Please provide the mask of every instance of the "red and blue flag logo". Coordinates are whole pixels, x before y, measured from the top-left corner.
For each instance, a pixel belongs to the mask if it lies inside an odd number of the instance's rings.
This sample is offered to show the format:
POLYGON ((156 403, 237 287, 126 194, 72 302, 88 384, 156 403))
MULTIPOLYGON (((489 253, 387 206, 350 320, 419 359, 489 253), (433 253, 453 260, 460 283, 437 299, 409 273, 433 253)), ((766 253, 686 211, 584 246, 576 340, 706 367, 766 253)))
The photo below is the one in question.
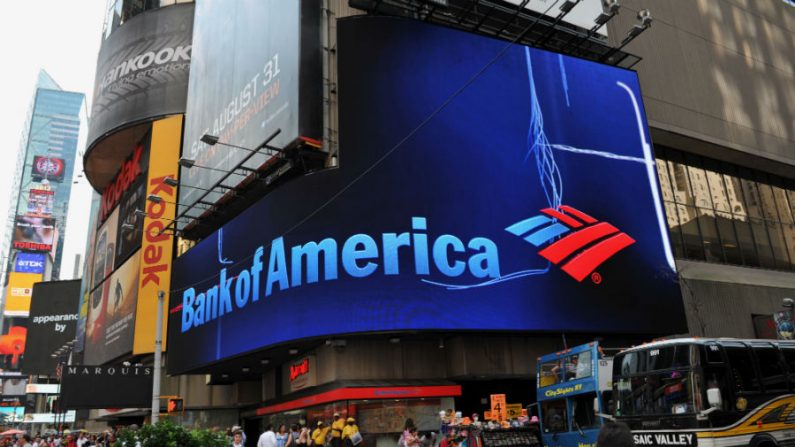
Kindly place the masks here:
POLYGON ((556 209, 551 208, 541 209, 542 214, 518 222, 506 228, 508 232, 520 237, 537 247, 556 240, 539 251, 539 255, 556 265, 562 265, 561 269, 579 282, 593 273, 600 265, 625 248, 633 244, 635 240, 609 223, 601 222, 585 213, 569 206, 563 205, 556 209), (554 240, 564 235, 561 239, 554 240))

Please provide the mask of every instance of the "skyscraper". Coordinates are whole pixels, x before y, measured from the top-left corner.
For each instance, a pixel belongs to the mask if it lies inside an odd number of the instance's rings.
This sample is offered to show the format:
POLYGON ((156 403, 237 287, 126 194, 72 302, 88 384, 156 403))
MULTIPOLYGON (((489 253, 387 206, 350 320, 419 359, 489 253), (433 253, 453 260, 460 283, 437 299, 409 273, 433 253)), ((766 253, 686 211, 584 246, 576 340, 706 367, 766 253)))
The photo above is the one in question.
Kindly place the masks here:
POLYGON ((67 216, 80 127, 80 112, 84 102, 84 94, 63 90, 43 69, 39 75, 33 100, 27 116, 18 154, 1 251, 5 268, 3 276, 3 299, 4 334, 19 322, 7 320, 27 317, 30 301, 30 288, 34 282, 59 278, 67 216))

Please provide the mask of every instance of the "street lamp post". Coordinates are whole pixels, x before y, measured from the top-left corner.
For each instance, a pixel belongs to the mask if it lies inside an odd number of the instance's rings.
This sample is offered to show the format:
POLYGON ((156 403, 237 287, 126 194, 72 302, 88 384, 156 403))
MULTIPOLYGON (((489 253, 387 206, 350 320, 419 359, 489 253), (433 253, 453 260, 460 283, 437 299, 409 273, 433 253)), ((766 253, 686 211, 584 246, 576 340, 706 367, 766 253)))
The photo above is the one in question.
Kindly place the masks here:
POLYGON ((160 401, 160 390, 161 362, 162 352, 163 308, 165 292, 160 290, 157 295, 158 299, 156 328, 155 339, 154 365, 153 378, 152 401, 152 406, 151 423, 155 424, 159 421, 160 401))

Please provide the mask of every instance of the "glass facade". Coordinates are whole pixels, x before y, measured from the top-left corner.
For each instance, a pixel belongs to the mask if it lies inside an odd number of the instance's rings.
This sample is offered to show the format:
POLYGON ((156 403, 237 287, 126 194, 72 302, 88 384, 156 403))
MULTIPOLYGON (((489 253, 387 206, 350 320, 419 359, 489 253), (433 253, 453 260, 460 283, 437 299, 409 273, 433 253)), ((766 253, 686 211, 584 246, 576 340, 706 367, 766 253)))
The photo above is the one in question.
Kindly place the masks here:
POLYGON ((731 164, 663 147, 655 147, 657 168, 673 250, 677 258, 790 271, 795 271, 795 181, 783 178, 731 164))
POLYGON ((103 28, 103 38, 107 38, 110 34, 127 21, 136 16, 146 11, 176 4, 185 3, 193 3, 194 0, 108 0, 107 5, 105 22, 103 28))

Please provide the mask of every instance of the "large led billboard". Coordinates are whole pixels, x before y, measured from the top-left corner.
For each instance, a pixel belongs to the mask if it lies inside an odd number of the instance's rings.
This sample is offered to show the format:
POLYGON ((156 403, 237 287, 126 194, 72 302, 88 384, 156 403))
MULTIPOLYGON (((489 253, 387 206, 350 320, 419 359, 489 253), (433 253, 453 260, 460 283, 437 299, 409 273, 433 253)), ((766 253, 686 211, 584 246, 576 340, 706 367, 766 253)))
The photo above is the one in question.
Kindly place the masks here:
POLYGON ((340 168, 315 173, 284 184, 174 261, 169 318, 169 373, 192 371, 226 358, 294 340, 345 334, 398 331, 493 331, 664 334, 686 330, 683 306, 669 246, 637 75, 633 72, 415 21, 362 16, 338 21, 340 145, 340 168))
POLYGON ((8 276, 8 285, 5 297, 4 315, 9 316, 20 316, 27 317, 29 313, 33 286, 37 282, 42 281, 43 277, 42 273, 29 273, 11 272, 8 276))
POLYGON ((47 255, 43 253, 36 253, 18 252, 14 260, 14 272, 22 273, 44 274, 46 266, 47 255))
MULTIPOLYGON (((320 9, 315 1, 239 0, 232 2, 221 0, 206 0, 196 4, 191 67, 187 101, 183 156, 195 160, 196 165, 211 167, 216 170, 196 168, 182 170, 181 183, 201 188, 209 188, 227 171, 250 153, 246 151, 219 145, 209 146, 200 141, 204 133, 218 136, 222 142, 254 149, 279 128, 281 132, 271 145, 282 147, 302 136, 318 139, 322 136, 321 114, 322 110, 319 23, 320 9)), ((189 204, 197 200, 202 191, 194 188, 181 188, 179 204, 189 204)), ((276 154, 263 151, 246 162, 245 166, 254 169, 276 154)), ((242 176, 232 175, 226 183, 233 184, 242 180, 242 176)))
POLYGON ((15 227, 13 241, 13 248, 21 250, 38 251, 47 252, 52 250, 54 244, 56 232, 55 219, 47 217, 37 217, 26 215, 17 215, 15 223, 15 227))
POLYGON ((194 11, 193 3, 148 11, 127 21, 104 40, 98 56, 90 127, 88 137, 88 146, 94 146, 95 142, 115 129, 151 118, 173 114, 184 113, 192 49, 191 40, 194 11))
POLYGON ((37 189, 30 189, 27 204, 27 215, 37 217, 50 217, 53 212, 53 206, 55 191, 50 189, 49 190, 37 189))
POLYGON ((62 346, 74 339, 78 316, 78 306, 80 299, 80 279, 69 281, 59 281, 41 282, 34 285, 31 303, 25 351, 25 358, 22 364, 22 373, 36 375, 54 375, 59 359, 51 357, 53 353, 62 346))
POLYGON ((41 182, 45 180, 49 182, 56 182, 61 183, 64 179, 66 167, 64 159, 56 157, 42 156, 34 156, 32 170, 32 178, 34 181, 41 182))

